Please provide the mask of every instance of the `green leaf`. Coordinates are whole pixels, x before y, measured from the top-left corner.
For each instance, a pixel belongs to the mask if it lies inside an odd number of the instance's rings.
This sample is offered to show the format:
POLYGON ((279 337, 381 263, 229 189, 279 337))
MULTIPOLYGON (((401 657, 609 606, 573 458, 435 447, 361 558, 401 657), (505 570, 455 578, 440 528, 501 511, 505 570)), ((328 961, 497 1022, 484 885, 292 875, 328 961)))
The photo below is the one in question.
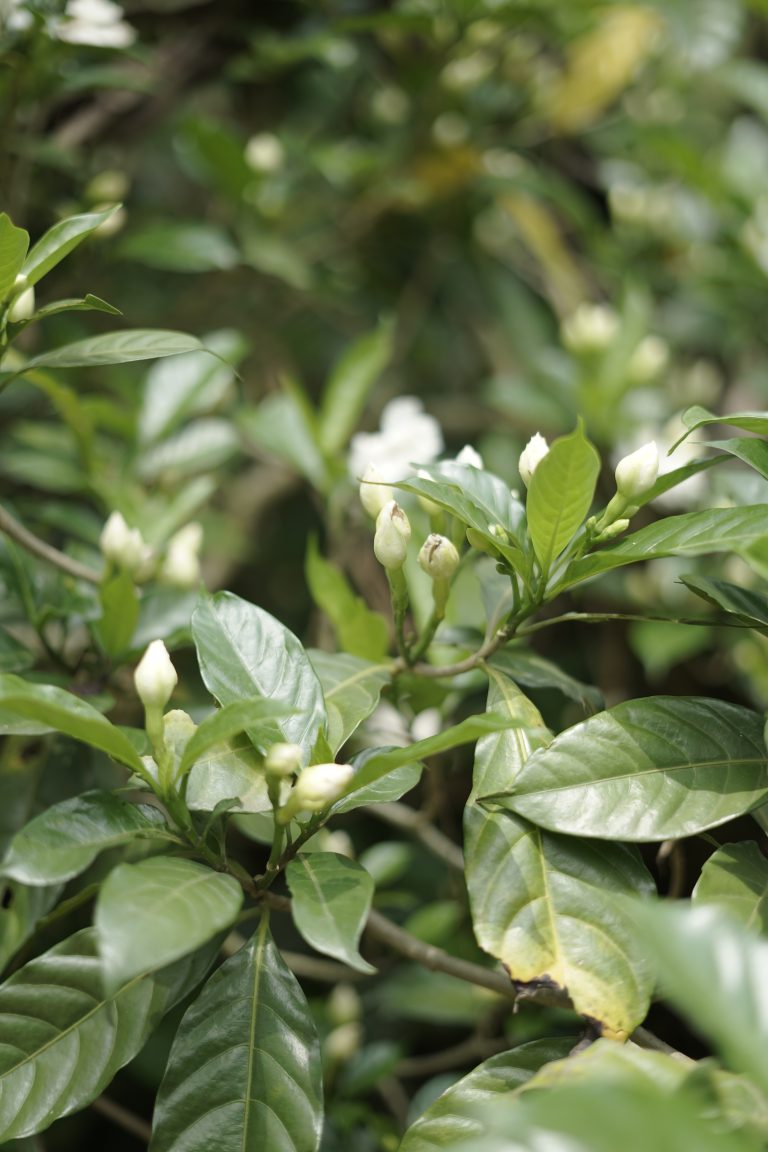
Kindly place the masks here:
POLYGON ((195 351, 205 351, 204 345, 196 338, 179 332, 156 329, 134 329, 87 338, 38 355, 29 360, 14 375, 20 375, 37 368, 64 368, 108 365, 155 359, 195 351))
POLYGON ((119 253, 123 258, 132 259, 150 268, 186 273, 228 270, 235 268, 240 262, 240 253, 228 234, 220 227, 209 223, 168 221, 147 225, 133 232, 120 244, 119 253))
POLYGON ((342 570, 321 556, 314 536, 309 542, 305 565, 305 574, 310 592, 315 603, 325 614, 332 624, 340 646, 344 652, 367 660, 378 661, 385 659, 389 643, 389 624, 381 613, 370 610, 364 599, 355 594, 342 570))
POLYGON ((355 970, 366 973, 375 972, 375 968, 361 957, 358 950, 358 943, 369 913, 374 892, 374 880, 360 864, 344 856, 329 852, 316 852, 300 855, 287 866, 286 876, 293 899, 291 909, 295 926, 307 942, 318 951, 337 959, 355 970))
POLYGON ((533 1041, 488 1059, 445 1091, 407 1131, 397 1152, 437 1152, 473 1135, 482 1136, 485 1127, 479 1114, 489 1103, 500 1095, 505 1096, 529 1081, 536 1071, 551 1061, 563 1059, 574 1045, 571 1038, 533 1041))
POLYGON ((723 581, 709 579, 699 576, 682 575, 678 578, 685 586, 711 604, 736 617, 747 626, 762 630, 768 630, 768 597, 759 592, 723 581))
POLYGON ((433 736, 402 748, 394 748, 376 752, 367 759, 348 786, 345 797, 360 789, 376 782, 393 770, 476 740, 481 736, 508 728, 515 723, 505 716, 494 714, 470 716, 460 723, 433 736))
POLYGON ((15 881, 0 884, 0 971, 4 970, 10 961, 25 942, 34 932, 39 921, 50 912, 58 902, 63 890, 63 885, 56 885, 49 887, 28 887, 15 881))
POLYGON ((285 391, 267 397, 255 408, 247 409, 239 415, 239 423, 245 436, 262 452, 269 458, 277 458, 288 463, 294 471, 308 480, 311 485, 320 491, 324 490, 328 481, 327 469, 317 442, 315 432, 300 401, 292 391, 285 391))
POLYGON ((332 756, 336 754, 363 721, 371 715, 378 704, 382 688, 391 681, 391 664, 375 664, 344 653, 328 653, 314 648, 307 653, 322 686, 328 717, 328 742, 332 756))
POLYGON ((212 812, 221 804, 232 799, 239 800, 238 810, 247 813, 270 812, 272 807, 268 793, 262 758, 256 751, 248 738, 244 736, 214 746, 196 760, 187 777, 185 799, 189 810, 212 812))
POLYGON ((636 500, 636 506, 642 507, 650 503, 659 496, 673 489, 692 477, 717 465, 722 463, 728 459, 727 455, 721 455, 693 461, 663 474, 659 476, 652 487, 636 500))
POLYGON ((510 645, 496 652, 491 658, 490 663, 501 670, 515 682, 530 688, 553 689, 574 702, 585 712, 590 714, 603 709, 604 703, 602 695, 598 689, 591 685, 585 684, 571 676, 556 664, 528 648, 510 645))
POLYGON ((133 979, 115 994, 102 993, 102 969, 92 929, 81 931, 24 966, 0 987, 0 1092, 0 1139, 8 1140, 42 1131, 58 1118, 83 1108, 102 1092, 120 1069, 140 1051, 161 1017, 196 986, 215 957, 215 948, 205 949, 152 976, 133 979))
POLYGON ((693 903, 703 905, 715 905, 727 910, 747 928, 768 936, 768 862, 756 842, 749 842, 729 844, 715 851, 704 865, 701 874, 692 894, 693 903))
POLYGON ((322 1081, 319 1046, 312 1019, 301 988, 282 960, 269 935, 266 918, 251 942, 219 968, 181 1020, 157 1102, 150 1152, 247 1152, 316 1152, 320 1142, 322 1123, 322 1081))
POLYGON ((659 696, 625 702, 561 733, 550 746, 532 754, 507 794, 494 796, 493 800, 549 830, 602 839, 652 841, 684 837, 718 825, 755 808, 768 797, 768 779, 762 717, 747 709, 715 699, 659 696))
POLYGON ((138 753, 125 735, 99 712, 83 700, 57 687, 29 683, 11 674, 0 675, 0 706, 6 716, 11 713, 18 717, 24 717, 100 749, 118 761, 137 771, 141 771, 142 763, 138 753))
POLYGON ((7 213, 0 213, 0 302, 4 301, 9 295, 14 287, 15 281, 23 265, 29 243, 29 234, 23 229, 15 227, 7 213))
POLYGON ((394 327, 391 322, 384 322, 373 331, 354 341, 346 350, 336 365, 326 386, 321 401, 318 424, 318 439, 320 447, 325 454, 331 456, 339 452, 346 444, 357 425, 371 391, 390 359, 393 351, 394 327))
POLYGON ((320 733, 326 729, 326 714, 321 686, 303 646, 293 633, 265 611, 230 593, 224 592, 201 601, 192 618, 192 629, 203 680, 209 690, 222 705, 255 696, 269 697, 276 705, 289 711, 288 719, 280 719, 279 726, 285 740, 299 744, 308 758, 320 733))
POLYGON ((125 570, 121 570, 102 582, 99 591, 99 595, 102 612, 101 618, 96 622, 95 631, 107 655, 117 657, 128 650, 139 616, 139 599, 131 575, 125 570))
MULTIPOLYGON (((351 811, 363 806, 398 800, 418 784, 424 767, 418 760, 391 769, 372 783, 364 784, 357 789, 353 778, 353 790, 332 806, 331 813, 335 815, 351 811)), ((356 768, 356 774, 361 773, 368 760, 392 749, 388 748, 374 748, 366 750, 352 758, 351 763, 356 768)))
POLYGON ((546 456, 542 459, 531 477, 526 504, 529 534, 543 573, 548 573, 553 562, 571 540, 587 515, 592 502, 600 466, 600 456, 578 426, 573 433, 555 440, 546 456))
POLYGON ((281 705, 260 696, 255 698, 240 700, 226 705, 202 721, 185 747, 179 766, 178 774, 183 775, 210 749, 245 731, 261 731, 272 742, 280 736, 274 721, 285 716, 290 710, 287 705, 281 705))
POLYGON ((95 910, 95 924, 106 986, 114 989, 143 973, 157 969, 193 951, 234 922, 242 904, 243 893, 234 878, 189 860, 163 856, 147 858, 135 864, 121 864, 110 873, 100 891, 95 910))
MULTIPOLYGON (((733 438, 726 440, 707 442, 708 447, 718 449, 745 462, 764 478, 768 480, 768 442, 755 438, 733 438)), ((768 424, 768 417, 765 422, 768 424)))
POLYGON ((37 310, 27 323, 29 323, 62 313, 76 311, 99 311, 110 315, 121 316, 122 312, 117 308, 100 298, 90 293, 83 298, 66 299, 53 302, 37 310))
POLYGON ((705 408, 696 405, 689 408, 684 412, 682 418, 687 430, 675 443, 670 450, 671 453, 695 430, 705 425, 720 424, 739 428, 743 430, 761 434, 768 435, 768 412, 751 412, 731 413, 722 416, 714 414, 705 408))
POLYGON ((476 753, 472 796, 464 816, 466 876, 475 935, 481 947, 503 963, 514 982, 537 989, 547 988, 612 1035, 626 1036, 641 1022, 647 1011, 652 987, 627 914, 611 897, 655 890, 638 854, 624 845, 596 843, 554 835, 506 812, 488 812, 471 800, 478 793, 514 782, 536 749, 546 748, 550 736, 535 708, 506 676, 492 669, 487 706, 497 712, 506 711, 517 728, 479 740, 476 753))
POLYGON ((768 505, 761 504, 743 508, 715 509, 672 516, 642 529, 620 542, 579 560, 570 566, 559 590, 617 567, 644 560, 672 555, 691 556, 705 555, 710 553, 739 551, 767 535, 768 505))
POLYGON ((0 873, 29 885, 49 885, 66 880, 84 871, 100 852, 142 836, 154 838, 166 836, 168 831, 162 812, 152 806, 129 803, 112 792, 94 790, 51 806, 34 818, 16 834, 0 867, 0 873))
POLYGON ((737 923, 721 907, 667 904, 650 906, 634 906, 634 913, 644 934, 646 950, 656 965, 664 994, 695 1028, 696 1032, 709 1040, 728 1066, 751 1077, 764 1092, 768 1092, 768 1017, 765 1011, 765 974, 768 969, 768 944, 737 923))
POLYGON ((47 231, 30 250, 22 267, 22 274, 26 276, 28 284, 34 285, 62 260, 89 235, 114 214, 120 206, 116 205, 104 211, 73 216, 59 222, 47 231))

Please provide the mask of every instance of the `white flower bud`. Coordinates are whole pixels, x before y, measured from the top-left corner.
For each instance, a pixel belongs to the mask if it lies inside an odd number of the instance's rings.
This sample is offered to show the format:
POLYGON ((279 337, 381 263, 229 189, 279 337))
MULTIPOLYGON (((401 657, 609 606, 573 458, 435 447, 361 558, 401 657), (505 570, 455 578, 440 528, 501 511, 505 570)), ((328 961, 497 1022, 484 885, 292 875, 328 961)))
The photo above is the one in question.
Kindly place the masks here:
POLYGON ((152 554, 151 550, 145 542, 139 530, 130 528, 121 513, 115 511, 111 513, 105 524, 100 537, 100 549, 105 558, 120 567, 125 569, 133 575, 146 565, 152 554))
POLYGON ((354 769, 352 765, 344 765, 332 763, 314 765, 304 768, 288 801, 295 810, 315 812, 320 811, 338 799, 354 776, 354 769))
POLYGON ((362 1004, 357 990, 350 983, 342 982, 334 986, 326 1002, 326 1010, 329 1021, 337 1027, 359 1021, 362 1014, 362 1004))
POLYGON ((642 496, 652 487, 658 475, 659 465, 659 456, 656 443, 651 441, 633 453, 620 460, 615 471, 617 491, 626 502, 630 502, 642 496))
POLYGON ((178 677, 162 639, 150 643, 134 673, 134 682, 138 696, 146 708, 163 709, 168 702, 178 681, 178 677))
MULTIPOLYGON (((35 310, 35 290, 32 285, 23 289, 13 301, 8 313, 8 321, 12 323, 30 319, 35 310)), ((16 279, 15 288, 21 288, 26 282, 26 276, 19 275, 16 279)))
POLYGON ((619 327, 619 319, 613 309, 604 305, 584 303, 579 306, 574 313, 565 320, 561 327, 561 338, 565 346, 571 351, 577 353, 590 353, 603 351, 615 340, 619 327))
POLYGON ((245 147, 244 155, 246 162, 251 169, 263 173, 270 173, 279 170, 284 163, 285 155, 283 146, 278 137, 273 134, 265 132, 256 134, 249 139, 245 147))
MULTIPOLYGON (((430 518, 434 518, 442 514, 442 510, 441 506, 423 494, 419 494, 417 498, 420 505, 430 518)), ((432 480, 429 472, 424 469, 417 469, 417 478, 432 480)))
POLYGON ((484 468, 483 460, 479 453, 470 445, 465 445, 457 455, 455 459, 457 463, 474 467, 480 470, 484 468))
POLYGON ((196 731, 197 726, 189 714, 179 709, 174 709, 163 715, 163 737, 174 766, 174 776, 187 744, 196 731))
POLYGON ((544 436, 537 432, 528 442, 520 456, 518 467, 520 475, 526 487, 530 484, 531 478, 540 462, 549 453, 549 446, 544 436))
POLYGON ((281 743, 270 745, 266 755, 264 765, 267 775, 282 779, 289 777, 300 770, 302 759, 302 751, 300 746, 292 743, 281 743))
POLYGON ((370 462, 365 469, 359 489, 360 502, 367 514, 375 520, 386 504, 393 500, 393 493, 391 487, 383 482, 383 478, 379 470, 374 463, 370 462))
POLYGON ((326 1059, 335 1064, 345 1063, 355 1056, 362 1044, 363 1032, 360 1023, 353 1021, 334 1028, 326 1037, 323 1043, 323 1048, 326 1059))
POLYGON ((655 378, 666 366, 669 360, 669 347, 663 339, 655 335, 647 335, 638 344, 630 359, 628 366, 628 373, 632 382, 639 384, 645 383, 655 378))
POLYGON ((373 547, 377 559, 387 570, 399 570, 403 566, 407 553, 408 545, 411 535, 411 527, 407 515, 393 499, 383 507, 377 518, 373 547))
POLYGON ((456 548, 450 540, 444 536, 433 533, 428 536, 418 555, 418 562, 423 571, 427 573, 433 580, 447 580, 451 578, 459 564, 460 560, 459 554, 456 548))
POLYGON ((159 577, 166 583, 183 588, 192 588, 198 585, 201 578, 199 555, 203 537, 201 524, 195 522, 189 522, 170 539, 159 577))

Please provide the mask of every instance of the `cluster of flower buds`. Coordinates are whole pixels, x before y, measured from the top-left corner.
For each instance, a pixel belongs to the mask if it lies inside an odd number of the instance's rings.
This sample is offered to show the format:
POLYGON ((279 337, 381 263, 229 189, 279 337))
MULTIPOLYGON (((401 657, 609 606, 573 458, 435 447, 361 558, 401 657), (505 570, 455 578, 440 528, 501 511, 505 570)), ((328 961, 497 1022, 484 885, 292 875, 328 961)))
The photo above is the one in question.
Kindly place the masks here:
POLYGON ((100 549, 105 558, 116 567, 126 571, 136 579, 145 578, 150 573, 154 555, 152 549, 147 544, 138 528, 130 528, 120 512, 115 511, 110 514, 102 530, 100 538, 100 549))

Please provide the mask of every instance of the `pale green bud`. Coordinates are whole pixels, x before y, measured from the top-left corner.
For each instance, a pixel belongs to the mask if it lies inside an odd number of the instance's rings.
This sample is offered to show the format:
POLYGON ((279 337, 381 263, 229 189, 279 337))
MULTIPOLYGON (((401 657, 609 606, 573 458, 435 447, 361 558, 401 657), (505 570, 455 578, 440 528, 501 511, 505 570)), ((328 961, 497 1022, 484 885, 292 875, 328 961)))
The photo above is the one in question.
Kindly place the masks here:
POLYGON ((537 432, 528 442, 520 456, 518 467, 521 478, 527 488, 536 469, 541 461, 549 453, 549 446, 544 436, 537 432))
POLYGON ((163 709, 168 702, 178 682, 178 676, 162 640, 154 640, 147 648, 134 673, 134 683, 138 695, 146 709, 163 709))
POLYGON ((400 570, 405 560, 411 535, 411 527, 407 515, 393 499, 382 508, 377 518, 373 547, 377 560, 388 570, 400 570))
POLYGON ((656 443, 651 441, 633 453, 623 458, 616 467, 615 474, 617 491, 625 501, 630 502, 644 495, 654 484, 658 475, 659 465, 659 456, 656 443))
POLYGON ((359 1021, 362 1014, 362 1006, 360 997, 356 989, 349 983, 342 982, 335 985, 328 998, 326 1004, 327 1015, 330 1022, 337 1027, 359 1021))
POLYGON ((610 524, 601 532, 597 538, 601 542, 605 542, 615 538, 624 532, 628 527, 630 523, 630 519, 625 517, 617 520, 610 524))
POLYGON ((284 148, 279 138, 270 133, 265 132, 254 135, 250 138, 245 146, 244 155, 247 165, 255 171, 262 173, 271 173, 279 170, 283 165, 285 158, 284 148))
POLYGON ((138 528, 131 529, 120 512, 115 511, 111 513, 102 530, 100 538, 100 549, 105 558, 121 568, 126 569, 130 574, 135 574, 144 567, 152 556, 152 551, 145 542, 138 528))
POLYGON ((26 277, 20 274, 16 279, 14 287, 20 291, 13 301, 8 313, 8 321, 14 323, 30 319, 35 310, 35 290, 33 286, 23 287, 26 283, 26 277))
POLYGON ((423 571, 427 573, 433 580, 449 580, 456 570, 460 561, 459 553, 451 541, 444 536, 434 533, 428 536, 418 555, 418 562, 423 571))
POLYGON ((628 373, 632 381, 639 384, 645 383, 655 378, 666 366, 669 360, 669 346, 663 339, 652 334, 644 337, 637 346, 630 359, 628 366, 628 373))
POLYGON ((363 1034, 361 1025, 357 1022, 349 1022, 333 1029, 326 1037, 323 1043, 324 1052, 326 1059, 335 1064, 342 1064, 351 1059, 359 1050, 362 1042, 363 1034))
POLYGON ((315 764, 303 769, 287 803, 296 811, 321 811, 340 797, 354 776, 354 766, 333 763, 315 764))
POLYGON ((393 500, 393 492, 391 487, 383 482, 383 478, 375 464, 372 462, 367 465, 360 484, 359 493, 361 504, 368 515, 376 519, 386 504, 393 500))
POLYGON ((561 325, 561 338, 565 346, 571 351, 577 353, 590 353, 604 351, 614 340, 619 330, 619 318, 612 308, 599 304, 582 303, 561 325))
POLYGON ((466 538, 470 546, 486 554, 497 558, 498 554, 492 545, 481 532, 469 526, 466 530, 466 538))
POLYGON ((163 582, 182 588, 194 588, 199 584, 201 577, 199 554, 202 545, 203 535, 202 526, 196 522, 190 522, 179 530, 168 543, 166 554, 159 575, 163 582))
POLYGON ((267 775, 282 779, 289 777, 298 772, 301 768, 302 756, 302 748, 294 743, 281 743, 270 745, 266 755, 264 765, 267 775))

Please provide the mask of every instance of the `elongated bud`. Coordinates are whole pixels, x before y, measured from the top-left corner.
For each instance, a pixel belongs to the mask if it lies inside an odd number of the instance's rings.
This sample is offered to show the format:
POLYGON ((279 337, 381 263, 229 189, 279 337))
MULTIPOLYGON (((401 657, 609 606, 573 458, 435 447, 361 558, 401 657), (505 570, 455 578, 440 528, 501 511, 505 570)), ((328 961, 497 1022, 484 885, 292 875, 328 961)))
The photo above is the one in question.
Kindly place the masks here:
MULTIPOLYGON (((32 285, 23 289, 16 297, 11 305, 8 314, 8 320, 13 323, 30 319, 34 313, 35 309, 35 290, 32 285)), ((16 287, 22 287, 22 282, 26 282, 26 277, 19 276, 16 280, 16 287)))
POLYGON ((270 746, 265 757, 264 767, 267 775, 280 779, 288 778, 299 771, 301 767, 302 753, 300 746, 290 743, 277 743, 270 746))
POLYGON ((600 542, 607 542, 621 535, 628 527, 630 522, 629 518, 625 517, 617 520, 610 524, 604 529, 600 533, 595 539, 600 542))
POLYGON ((393 492, 390 486, 382 482, 383 478, 375 464, 371 462, 367 466, 363 475, 359 490, 360 500, 364 510, 375 520, 386 504, 393 500, 393 492))
POLYGON ((407 515, 393 499, 382 508, 377 518, 373 547, 377 560, 388 570, 400 570, 405 560, 411 535, 411 527, 407 515))
POLYGON ((428 536, 418 555, 418 562, 421 568, 434 580, 450 580, 460 562, 459 554, 453 543, 444 536, 434 533, 428 536))
POLYGON ((340 797, 354 775, 354 766, 331 763, 311 765, 303 770, 294 788, 288 803, 297 811, 319 812, 340 797))
POLYGON ((138 696, 147 709, 163 709, 168 702, 178 681, 178 677, 165 646, 161 640, 156 640, 150 643, 134 673, 134 682, 138 696))
POLYGON ((456 463, 467 465, 483 470, 484 466, 482 458, 478 452, 470 445, 465 445, 456 456, 456 463))
POLYGON ((138 528, 130 528, 120 512, 115 511, 110 514, 100 535, 100 549, 105 558, 117 566, 135 575, 147 563, 152 553, 138 528))
POLYGON ((615 474, 617 491, 626 502, 630 502, 642 496, 652 487, 658 475, 659 465, 659 456, 656 443, 651 441, 633 453, 623 458, 616 467, 615 474))
POLYGON ((537 432, 529 441, 521 454, 518 466, 520 475, 526 487, 528 487, 532 476, 540 462, 549 453, 549 446, 544 436, 537 432))
POLYGON ((194 588, 199 584, 201 577, 199 555, 203 538, 202 526, 196 522, 190 522, 178 531, 169 542, 159 577, 166 583, 183 588, 194 588))

